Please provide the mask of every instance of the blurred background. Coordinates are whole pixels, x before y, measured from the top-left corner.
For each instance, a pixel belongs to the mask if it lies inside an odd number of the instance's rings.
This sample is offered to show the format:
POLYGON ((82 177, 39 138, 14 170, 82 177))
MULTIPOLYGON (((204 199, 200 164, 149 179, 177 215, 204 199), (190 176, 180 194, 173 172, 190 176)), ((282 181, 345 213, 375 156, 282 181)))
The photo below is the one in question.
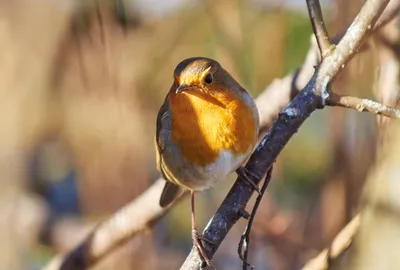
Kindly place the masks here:
MULTIPOLYGON (((0 240, 1 269, 40 269, 55 255, 70 250, 99 222, 139 195, 159 177, 156 167, 153 141, 157 113, 172 82, 173 69, 182 59, 193 56, 207 56, 218 60, 255 97, 273 81, 293 71, 301 65, 310 47, 311 27, 304 0, 203 0, 124 0, 107 1, 81 0, 0 0, 0 6, 0 240)), ((325 247, 357 211, 364 181, 377 157, 377 150, 384 137, 378 130, 383 120, 372 115, 339 108, 327 108, 312 115, 280 155, 275 165, 271 184, 264 198, 251 235, 250 261, 258 269, 298 269, 325 247)), ((122 246, 93 268, 95 269, 138 269, 177 269, 191 250, 190 201, 185 197, 152 230, 122 246)), ((357 57, 335 83, 333 89, 339 93, 366 97, 395 104, 396 98, 385 98, 379 87, 389 79, 379 80, 383 67, 397 68, 397 55, 375 41, 369 50, 357 57)), ((364 1, 331 0, 321 2, 331 36, 341 33, 348 27, 364 1)), ((197 195, 197 223, 201 230, 214 213, 232 185, 235 176, 213 188, 197 195)), ((242 220, 231 231, 212 262, 219 269, 242 269, 236 246, 246 223, 242 220)))

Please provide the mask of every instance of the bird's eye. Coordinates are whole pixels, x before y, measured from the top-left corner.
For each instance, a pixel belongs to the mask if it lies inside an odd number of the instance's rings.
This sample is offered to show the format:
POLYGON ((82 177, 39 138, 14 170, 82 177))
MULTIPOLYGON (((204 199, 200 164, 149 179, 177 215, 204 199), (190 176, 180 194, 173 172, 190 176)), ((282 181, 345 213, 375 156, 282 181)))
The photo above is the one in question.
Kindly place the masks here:
POLYGON ((204 81, 207 85, 208 84, 212 83, 213 79, 213 77, 211 73, 209 73, 205 76, 204 81))

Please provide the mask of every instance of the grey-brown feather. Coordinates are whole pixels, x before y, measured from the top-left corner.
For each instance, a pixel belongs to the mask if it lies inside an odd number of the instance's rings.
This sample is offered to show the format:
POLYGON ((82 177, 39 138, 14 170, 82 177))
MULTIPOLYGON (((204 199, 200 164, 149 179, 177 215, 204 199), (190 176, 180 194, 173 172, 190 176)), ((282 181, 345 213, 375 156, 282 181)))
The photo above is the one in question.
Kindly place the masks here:
POLYGON ((172 183, 167 181, 163 189, 159 202, 161 207, 166 207, 170 204, 179 196, 182 191, 182 189, 178 186, 172 183))
POLYGON ((170 113, 168 109, 169 105, 168 104, 168 94, 165 100, 161 107, 157 116, 156 133, 155 144, 157 159, 157 167, 160 172, 162 176, 166 181, 165 185, 160 198, 160 203, 159 201, 161 207, 166 207, 171 203, 179 196, 182 191, 180 187, 172 183, 173 181, 169 173, 164 170, 163 162, 163 158, 162 154, 165 148, 165 142, 163 136, 159 136, 162 131, 164 132, 169 130, 169 127, 165 127, 165 118, 168 118, 170 113))

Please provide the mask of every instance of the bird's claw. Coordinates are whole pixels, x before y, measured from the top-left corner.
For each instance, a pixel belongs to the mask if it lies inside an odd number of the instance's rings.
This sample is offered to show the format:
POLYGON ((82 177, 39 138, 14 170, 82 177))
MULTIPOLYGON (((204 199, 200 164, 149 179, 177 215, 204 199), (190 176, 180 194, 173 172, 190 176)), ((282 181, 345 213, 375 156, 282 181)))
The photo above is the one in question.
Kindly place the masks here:
POLYGON ((213 269, 215 269, 207 255, 201 243, 202 240, 211 244, 215 244, 213 242, 203 237, 204 236, 200 234, 196 231, 198 230, 192 230, 192 237, 194 245, 196 249, 200 256, 206 264, 208 266, 212 268, 213 269))
POLYGON ((245 168, 246 167, 240 166, 236 171, 239 176, 243 179, 256 191, 260 194, 260 190, 258 186, 249 176, 250 176, 256 179, 259 179, 259 177, 250 171, 245 168))

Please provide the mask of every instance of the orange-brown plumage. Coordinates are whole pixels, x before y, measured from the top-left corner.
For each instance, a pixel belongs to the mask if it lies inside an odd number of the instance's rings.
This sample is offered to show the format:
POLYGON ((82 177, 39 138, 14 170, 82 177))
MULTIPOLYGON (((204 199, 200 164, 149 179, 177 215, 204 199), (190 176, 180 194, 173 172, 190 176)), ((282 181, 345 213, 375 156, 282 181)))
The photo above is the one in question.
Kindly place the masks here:
POLYGON ((215 87, 206 92, 199 91, 195 93, 190 93, 197 90, 189 90, 180 94, 170 93, 168 101, 172 115, 179 115, 179 118, 173 116, 171 126, 171 136, 172 140, 175 144, 180 146, 182 155, 187 159, 188 163, 200 166, 206 166, 216 161, 221 151, 225 150, 229 150, 234 154, 244 154, 253 146, 255 135, 255 124, 254 113, 244 101, 231 91, 224 89, 215 87))
MULTIPOLYGON (((251 152, 257 139, 259 126, 258 111, 252 98, 219 63, 211 59, 198 57, 187 59, 178 64, 174 72, 174 81, 157 118, 156 147, 160 164, 159 168, 165 178, 172 184, 194 190, 200 190, 210 187, 217 181, 225 177, 242 165, 251 152)), ((169 202, 162 199, 164 205, 169 202)))

